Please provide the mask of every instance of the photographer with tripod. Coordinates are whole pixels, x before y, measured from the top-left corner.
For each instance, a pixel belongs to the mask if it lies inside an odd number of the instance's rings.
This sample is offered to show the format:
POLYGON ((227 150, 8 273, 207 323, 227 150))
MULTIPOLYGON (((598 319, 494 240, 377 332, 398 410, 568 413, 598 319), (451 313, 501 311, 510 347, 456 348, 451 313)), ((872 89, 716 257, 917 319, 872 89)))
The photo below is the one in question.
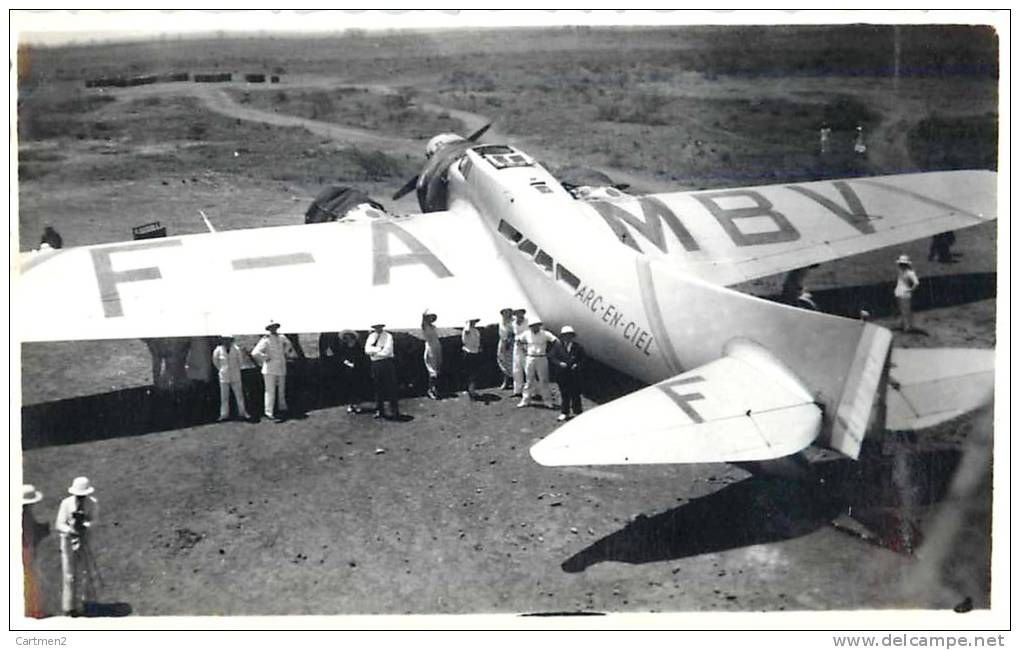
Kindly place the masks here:
POLYGON ((95 600, 95 582, 100 579, 90 544, 90 530, 97 520, 98 512, 98 501, 91 495, 95 490, 87 477, 76 477, 68 490, 72 496, 66 498, 61 502, 55 523, 55 527, 60 535, 61 560, 63 579, 62 610, 64 615, 73 616, 81 615, 84 603, 89 599, 95 600))

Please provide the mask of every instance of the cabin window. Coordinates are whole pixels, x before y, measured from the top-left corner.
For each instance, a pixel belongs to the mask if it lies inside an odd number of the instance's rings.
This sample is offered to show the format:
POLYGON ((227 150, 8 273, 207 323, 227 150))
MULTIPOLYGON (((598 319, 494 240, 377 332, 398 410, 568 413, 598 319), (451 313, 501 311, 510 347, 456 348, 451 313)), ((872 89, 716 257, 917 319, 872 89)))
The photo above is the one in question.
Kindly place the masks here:
POLYGON ((533 242, 529 240, 524 240, 518 244, 518 249, 529 256, 533 256, 538 249, 537 245, 533 242))
POLYGON ((568 286, 572 290, 576 291, 579 287, 581 283, 578 277, 561 265, 556 265, 556 279, 568 286))
POLYGON ((498 232, 511 242, 516 243, 520 242, 523 238, 523 235, 512 226, 504 220, 500 220, 498 227, 498 232))
POLYGON ((553 273, 554 263, 553 259, 549 254, 540 249, 535 257, 535 263, 551 275, 553 273))

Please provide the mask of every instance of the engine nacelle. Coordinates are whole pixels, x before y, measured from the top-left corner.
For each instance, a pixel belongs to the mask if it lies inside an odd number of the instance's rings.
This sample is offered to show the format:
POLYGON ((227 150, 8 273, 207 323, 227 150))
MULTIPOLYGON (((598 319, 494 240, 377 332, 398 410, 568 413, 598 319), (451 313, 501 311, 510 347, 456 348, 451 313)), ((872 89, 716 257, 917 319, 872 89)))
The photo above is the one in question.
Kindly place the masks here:
POLYGON ((431 139, 426 148, 426 155, 428 162, 419 176, 416 188, 419 205, 422 212, 434 212, 448 209, 447 175, 449 168, 463 156, 475 143, 454 134, 441 134, 431 139))
POLYGON ((363 212, 365 216, 378 218, 386 213, 384 206, 362 191, 348 186, 335 185, 326 188, 318 194, 306 212, 305 217, 305 224, 330 222, 337 221, 363 212))

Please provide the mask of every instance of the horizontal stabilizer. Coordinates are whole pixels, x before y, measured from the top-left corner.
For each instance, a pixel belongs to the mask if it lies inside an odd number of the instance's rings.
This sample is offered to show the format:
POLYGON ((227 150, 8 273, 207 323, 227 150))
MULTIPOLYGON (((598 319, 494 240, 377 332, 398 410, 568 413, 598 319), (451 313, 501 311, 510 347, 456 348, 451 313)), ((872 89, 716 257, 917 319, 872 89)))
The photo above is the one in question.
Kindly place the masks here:
POLYGON ((601 406, 570 421, 531 448, 531 456, 542 466, 725 462, 773 459, 796 453, 812 443, 821 429, 822 413, 800 381, 764 348, 748 340, 736 340, 727 345, 724 357, 601 406))
POLYGON ((893 349, 887 394, 886 428, 890 430, 916 430, 930 427, 977 409, 990 401, 994 390, 994 350, 964 349, 893 349))

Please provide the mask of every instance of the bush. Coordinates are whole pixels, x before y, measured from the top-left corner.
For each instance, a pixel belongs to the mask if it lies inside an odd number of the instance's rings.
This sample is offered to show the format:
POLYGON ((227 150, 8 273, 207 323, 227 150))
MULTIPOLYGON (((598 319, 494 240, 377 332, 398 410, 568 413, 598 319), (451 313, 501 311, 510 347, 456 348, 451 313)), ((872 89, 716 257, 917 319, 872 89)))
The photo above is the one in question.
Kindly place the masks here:
POLYGON ((880 115, 858 99, 850 96, 840 96, 825 105, 823 112, 823 118, 834 131, 843 130, 854 130, 858 124, 867 127, 879 123, 880 115))
POLYGON ((356 148, 346 150, 345 155, 362 171, 366 178, 373 180, 382 180, 394 177, 400 177, 404 175, 401 164, 394 158, 381 151, 367 151, 356 148))
POLYGON ((911 156, 920 167, 927 169, 959 169, 974 168, 997 169, 998 135, 998 118, 993 114, 954 117, 930 115, 918 122, 908 133, 907 144, 911 156))

